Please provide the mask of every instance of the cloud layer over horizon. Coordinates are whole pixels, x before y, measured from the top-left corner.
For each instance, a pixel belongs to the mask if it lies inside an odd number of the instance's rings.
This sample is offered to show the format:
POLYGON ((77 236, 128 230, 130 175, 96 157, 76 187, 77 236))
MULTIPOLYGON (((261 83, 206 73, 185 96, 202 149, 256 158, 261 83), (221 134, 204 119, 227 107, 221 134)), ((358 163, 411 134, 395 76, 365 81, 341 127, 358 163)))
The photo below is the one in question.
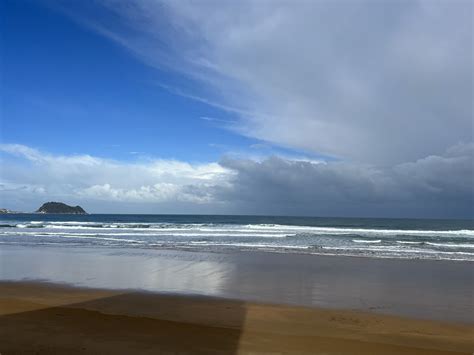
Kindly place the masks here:
POLYGON ((24 145, 0 145, 2 166, 9 169, 2 169, 0 186, 3 206, 30 211, 36 209, 41 203, 55 199, 74 204, 80 204, 89 211, 102 213, 111 212, 131 213, 139 211, 149 213, 222 213, 337 216, 452 217, 473 218, 474 186, 472 182, 474 174, 474 143, 453 146, 440 156, 431 156, 412 162, 400 164, 390 168, 340 162, 320 162, 297 160, 273 156, 260 160, 240 159, 225 157, 219 162, 203 164, 192 164, 171 160, 149 159, 142 161, 122 162, 85 155, 62 156, 45 153, 24 145))

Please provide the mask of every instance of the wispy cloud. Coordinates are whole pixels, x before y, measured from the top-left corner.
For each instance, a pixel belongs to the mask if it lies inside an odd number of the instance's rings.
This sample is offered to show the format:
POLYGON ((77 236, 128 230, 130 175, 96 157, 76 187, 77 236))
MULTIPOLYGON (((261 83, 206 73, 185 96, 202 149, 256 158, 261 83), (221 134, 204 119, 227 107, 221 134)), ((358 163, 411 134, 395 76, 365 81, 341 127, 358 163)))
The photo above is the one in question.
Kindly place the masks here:
POLYGON ((108 1, 102 4, 121 18, 126 25, 118 30, 111 27, 99 32, 127 48, 148 64, 157 67, 163 66, 180 72, 204 86, 206 94, 184 92, 179 88, 166 88, 177 94, 235 114, 240 120, 230 128, 239 133, 275 144, 367 163, 394 164, 440 153, 460 141, 472 141, 472 37, 472 2, 458 0, 452 1, 341 2, 323 1, 296 2, 250 1, 229 2, 199 1, 108 1))
POLYGON ((198 117, 202 120, 212 122, 229 123, 235 123, 234 121, 223 119, 213 117, 203 116, 198 117))
POLYGON ((252 116, 257 113, 233 106, 230 106, 208 98, 188 93, 176 87, 169 86, 162 83, 154 83, 158 86, 174 94, 190 99, 194 101, 200 102, 205 104, 222 110, 227 112, 241 115, 246 116, 252 116))

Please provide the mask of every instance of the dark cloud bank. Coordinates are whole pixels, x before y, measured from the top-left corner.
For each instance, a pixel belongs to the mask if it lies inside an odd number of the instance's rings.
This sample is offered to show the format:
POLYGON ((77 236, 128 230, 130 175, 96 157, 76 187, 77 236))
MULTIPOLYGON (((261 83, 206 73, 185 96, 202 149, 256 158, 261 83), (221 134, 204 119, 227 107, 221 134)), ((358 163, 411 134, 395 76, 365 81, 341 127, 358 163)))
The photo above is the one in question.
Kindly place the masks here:
POLYGON ((261 161, 224 159, 220 164, 236 173, 231 179, 229 186, 217 189, 218 199, 230 201, 241 206, 242 210, 255 213, 297 214, 308 215, 345 216, 444 217, 448 218, 459 217, 472 218, 474 198, 474 144, 460 144, 450 149, 443 156, 430 156, 411 163, 407 163, 385 168, 344 163, 315 163, 304 161, 292 161, 274 157, 261 161))

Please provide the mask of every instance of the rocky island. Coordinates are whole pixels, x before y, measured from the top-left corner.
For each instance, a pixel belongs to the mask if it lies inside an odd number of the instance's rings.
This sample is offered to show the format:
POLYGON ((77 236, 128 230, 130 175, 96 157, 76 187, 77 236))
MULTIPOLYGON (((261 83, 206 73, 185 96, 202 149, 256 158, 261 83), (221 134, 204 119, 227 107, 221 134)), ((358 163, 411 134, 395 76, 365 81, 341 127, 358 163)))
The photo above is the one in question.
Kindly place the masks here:
POLYGON ((60 202, 47 202, 42 205, 36 212, 37 213, 52 214, 87 214, 87 213, 82 207, 78 206, 73 207, 60 202))

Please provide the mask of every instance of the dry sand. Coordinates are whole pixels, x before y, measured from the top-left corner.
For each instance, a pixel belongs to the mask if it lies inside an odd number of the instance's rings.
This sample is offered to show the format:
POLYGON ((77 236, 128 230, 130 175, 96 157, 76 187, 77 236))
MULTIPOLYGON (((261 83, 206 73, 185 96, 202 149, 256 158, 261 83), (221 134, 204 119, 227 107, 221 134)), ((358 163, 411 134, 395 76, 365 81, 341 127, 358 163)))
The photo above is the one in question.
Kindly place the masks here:
POLYGON ((1 355, 16 354, 235 354, 448 354, 462 353, 472 354, 474 350, 474 327, 467 324, 420 320, 369 313, 253 303, 213 298, 77 288, 43 283, 11 282, 0 282, 0 351, 1 355))

